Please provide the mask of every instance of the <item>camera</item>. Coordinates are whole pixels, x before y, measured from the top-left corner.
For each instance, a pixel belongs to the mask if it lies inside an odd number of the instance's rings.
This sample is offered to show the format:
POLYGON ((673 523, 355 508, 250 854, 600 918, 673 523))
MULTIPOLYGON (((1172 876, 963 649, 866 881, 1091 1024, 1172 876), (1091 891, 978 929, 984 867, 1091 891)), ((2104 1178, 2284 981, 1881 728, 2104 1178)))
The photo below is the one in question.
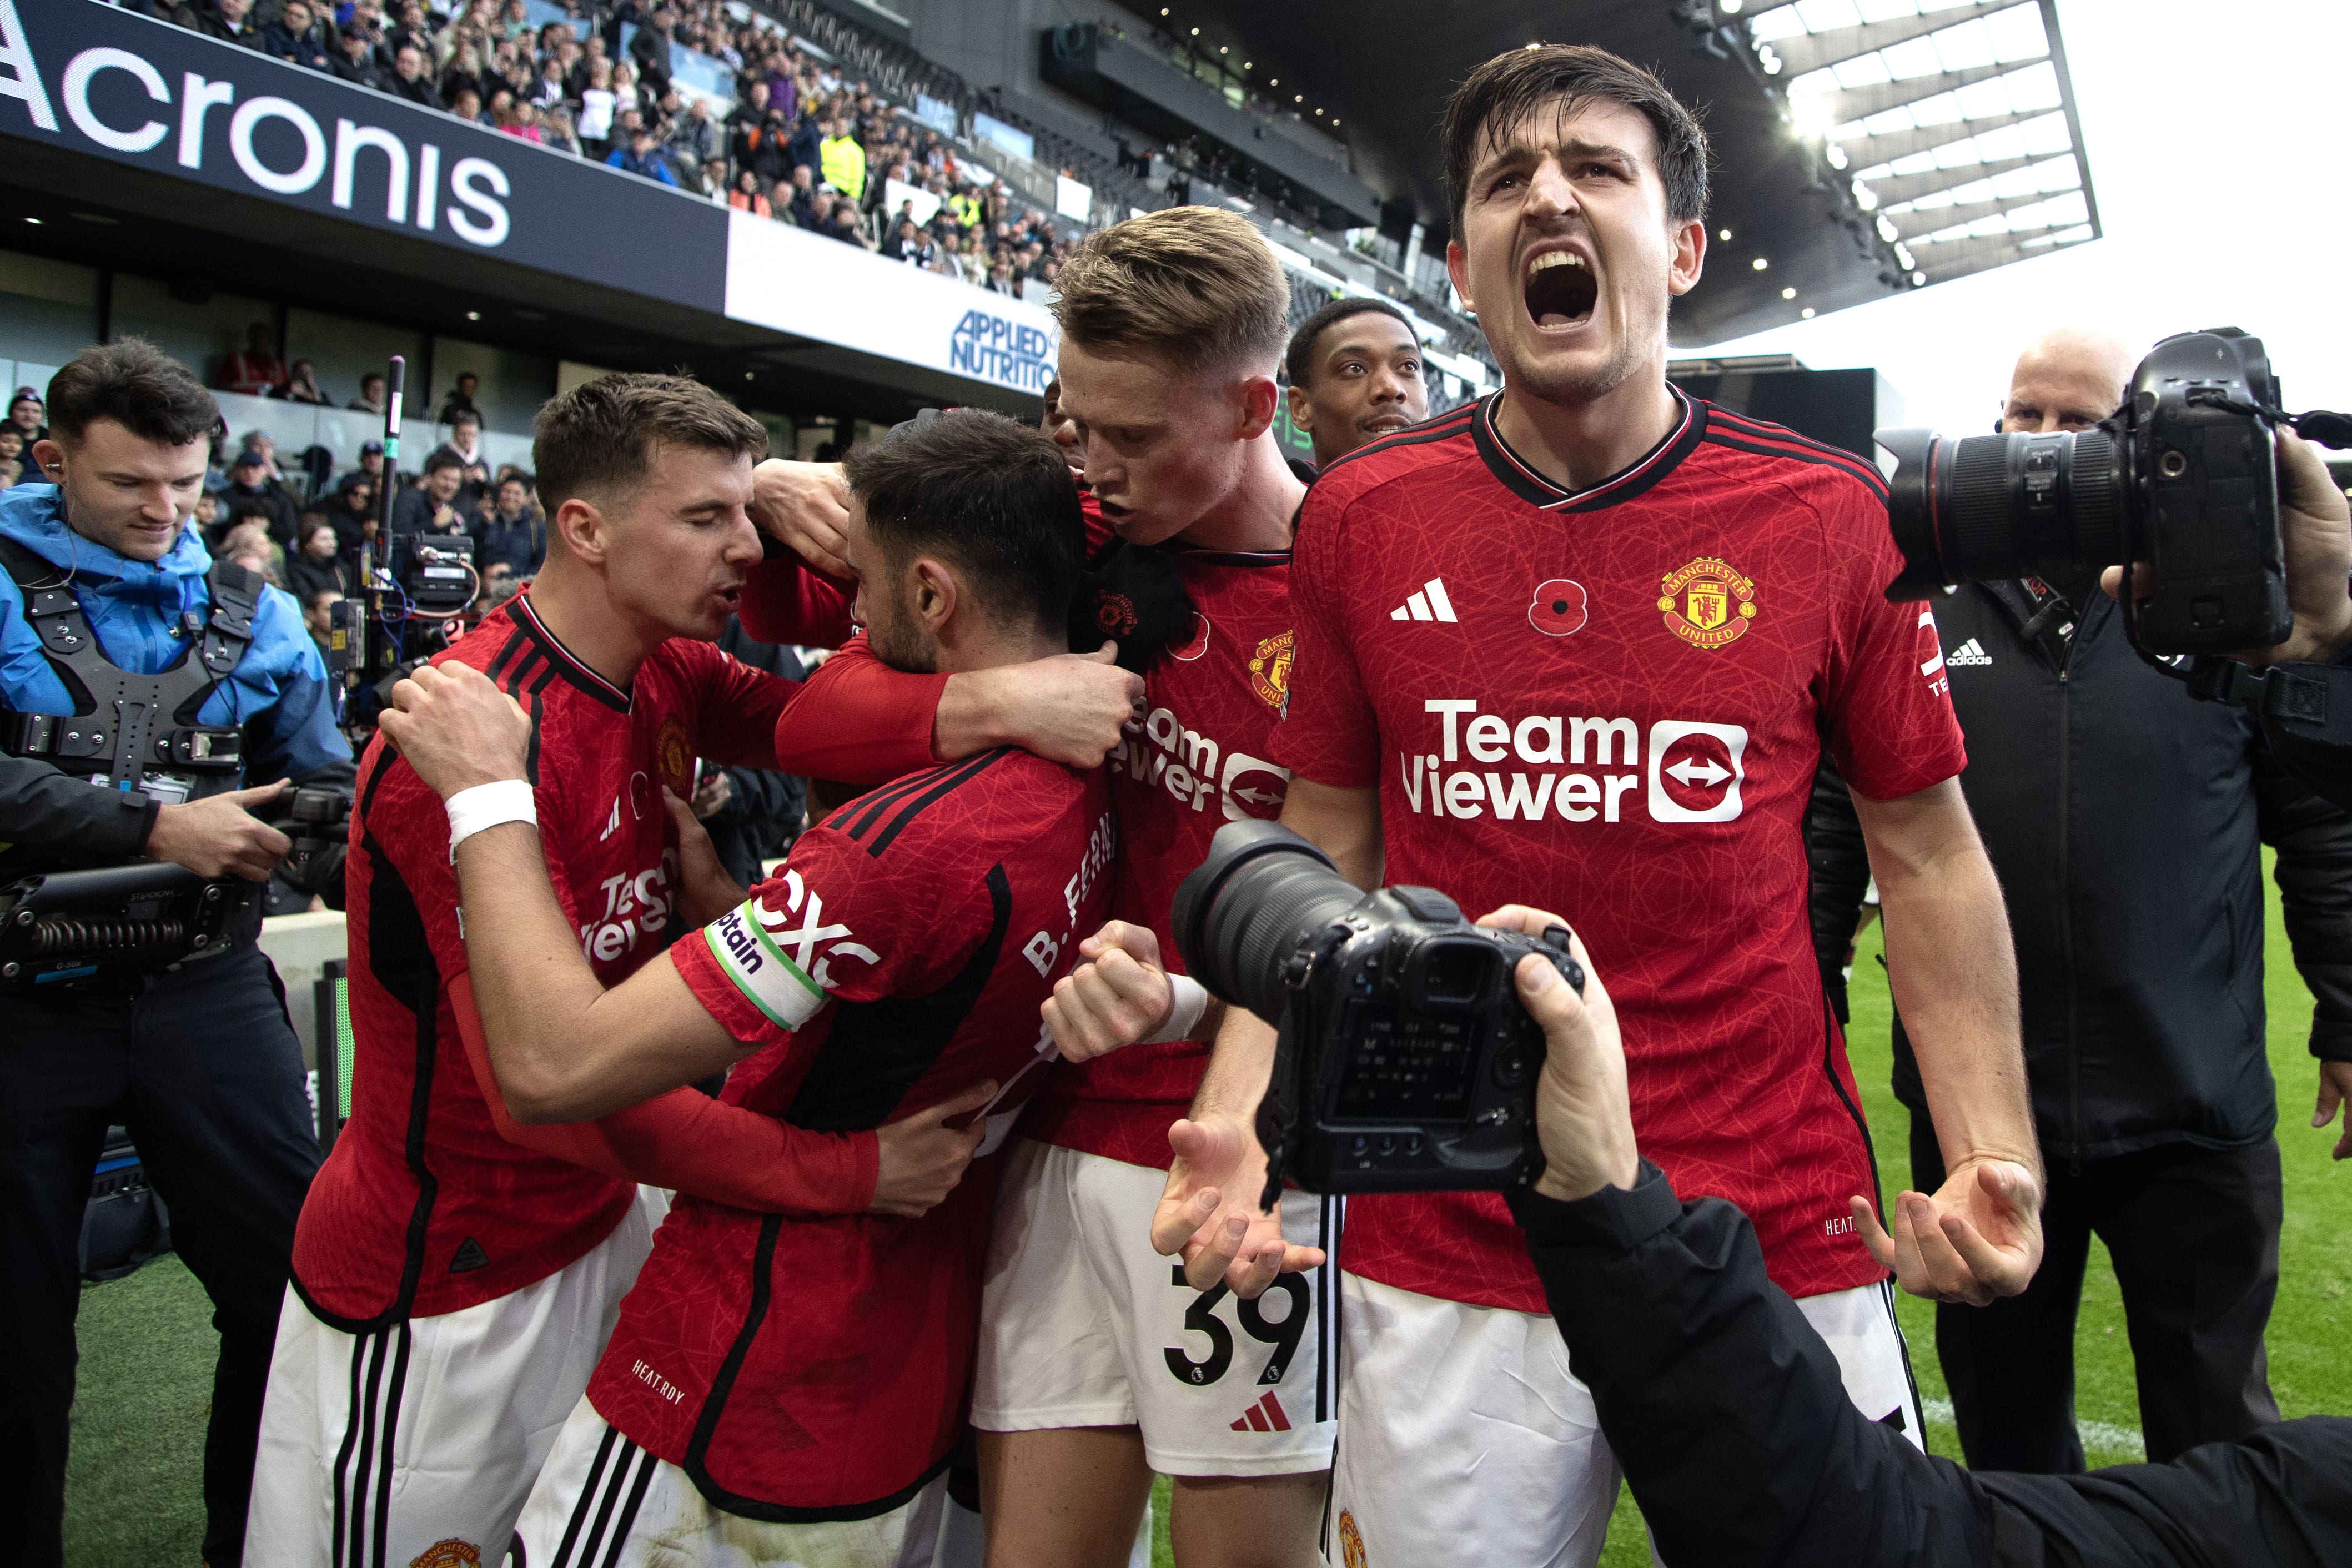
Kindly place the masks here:
POLYGON ((1471 924, 1442 892, 1402 886, 1366 893, 1347 881, 1311 842, 1271 822, 1231 822, 1216 831, 1207 859, 1185 878, 1173 902, 1174 936, 1188 972, 1221 1000, 1248 1010, 1280 1031, 1275 1067, 1256 1122, 1269 1164, 1265 1206, 1276 1202, 1285 1174, 1316 1193, 1497 1190, 1528 1183, 1542 1168, 1534 1131, 1533 1094, 1545 1055, 1544 1035, 1518 1002, 1511 973, 1528 952, 1545 955, 1580 994, 1585 979, 1564 927, 1553 926, 1538 941, 1471 924))
POLYGON ((1948 437, 1922 427, 1878 431, 1875 439, 1895 459, 1889 504, 1891 529, 1906 564, 1885 595, 1893 602, 1918 600, 1961 584, 2029 575, 2054 578, 2131 561, 2153 565, 2154 594, 2124 608, 2136 641, 2148 654, 2217 654, 2278 645, 2290 634, 2274 448, 2280 395, 2261 341, 2231 327, 2171 336, 2158 343, 2134 372, 2123 407, 2088 431, 1948 437))

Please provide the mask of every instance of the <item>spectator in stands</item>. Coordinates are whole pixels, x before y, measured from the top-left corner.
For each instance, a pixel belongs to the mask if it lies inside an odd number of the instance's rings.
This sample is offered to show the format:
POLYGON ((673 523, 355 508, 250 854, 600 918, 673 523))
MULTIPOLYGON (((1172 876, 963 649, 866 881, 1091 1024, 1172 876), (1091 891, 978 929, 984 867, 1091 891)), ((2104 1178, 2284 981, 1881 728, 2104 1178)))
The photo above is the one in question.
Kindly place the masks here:
POLYGON ((172 11, 172 19, 183 27, 208 37, 248 47, 259 48, 259 38, 250 21, 247 0, 184 0, 172 11))
POLYGON ((454 426, 462 416, 471 416, 478 436, 481 424, 481 416, 476 400, 479 384, 478 375, 466 371, 456 377, 452 388, 445 396, 436 414, 436 424, 454 426))
POLYGON ((8 475, 5 485, 0 485, 0 489, 10 488, 21 479, 23 465, 29 447, 23 438, 21 431, 14 424, 0 424, 0 464, 16 465, 15 469, 8 475))
POLYGON ((919 267, 928 266, 933 255, 930 242, 918 229, 910 216, 902 216, 881 247, 880 253, 887 258, 919 267))
POLYGON ((266 453, 247 447, 237 454, 223 500, 232 516, 237 512, 240 503, 247 503, 253 514, 264 519, 268 537, 284 543, 293 542, 298 515, 293 502, 282 488, 270 479, 270 458, 266 453))
POLYGON ((608 153, 615 110, 615 97, 612 84, 612 67, 600 58, 589 61, 585 84, 579 93, 580 110, 577 125, 583 153, 601 162, 608 153))
POLYGON ((213 553, 218 558, 245 567, 267 579, 274 586, 284 587, 284 552, 257 517, 240 513, 233 502, 231 513, 233 523, 213 553))
POLYGON ((488 124, 478 89, 474 86, 461 82, 454 86, 445 82, 445 93, 448 100, 448 112, 457 119, 470 123, 488 124))
POLYGON ((656 151, 652 132, 641 123, 630 128, 627 147, 613 151, 604 161, 607 166, 640 175, 675 188, 679 184, 667 162, 656 151))
POLYGON ((666 6, 658 6, 636 31, 628 46, 629 59, 646 90, 657 94, 668 88, 674 14, 666 6))
MULTIPOLYGON (((471 516, 482 497, 491 489, 490 470, 481 443, 482 416, 472 409, 470 386, 465 407, 451 416, 449 439, 436 449, 436 456, 446 454, 456 458, 461 466, 461 485, 457 503, 461 512, 471 516)), ((474 380, 470 375, 461 378, 461 384, 474 380)))
POLYGON ((305 626, 322 656, 330 651, 331 645, 331 607, 347 596, 342 592, 321 587, 299 597, 305 626))
POLYGON ((361 545, 376 520, 376 479, 367 473, 356 469, 341 477, 320 510, 336 533, 338 553, 355 572, 361 545))
POLYGON ((821 166, 825 131, 813 106, 804 102, 801 117, 795 123, 788 145, 788 154, 793 165, 809 167, 816 183, 824 183, 821 166))
POLYGON ((730 207, 751 212, 761 217, 773 217, 768 197, 761 193, 758 176, 747 166, 739 173, 735 189, 729 194, 728 201, 730 207))
POLYGON ((512 597, 522 584, 510 565, 502 561, 478 567, 478 573, 479 586, 471 608, 476 616, 487 615, 512 597))
POLYGON ((266 395, 285 382, 288 370, 274 350, 274 336, 268 323, 254 322, 249 325, 247 349, 226 355, 220 367, 218 384, 226 391, 254 396, 266 395))
POLYGON ((1005 252, 999 251, 990 265, 986 287, 992 291, 1018 298, 1021 292, 1020 284, 1013 278, 1011 258, 1005 252))
POLYGON ((276 20, 264 25, 259 33, 263 53, 310 69, 332 74, 335 63, 306 0, 281 0, 276 20))
POLYGON ((426 109, 442 111, 446 106, 435 84, 425 72, 425 56, 415 43, 404 43, 395 49, 394 77, 390 89, 394 94, 426 109))
POLYGON ((403 490, 395 500, 391 525, 394 534, 463 534, 466 531, 457 498, 464 477, 464 463, 445 447, 435 451, 426 460, 423 486, 403 490))
POLYGON ((307 512, 299 521, 298 547, 287 563, 285 586, 299 600, 307 603, 312 595, 321 590, 331 590, 339 595, 349 593, 353 584, 341 559, 337 531, 329 518, 321 512, 307 512))
POLYGON ((387 411, 386 399, 386 379, 382 374, 370 372, 362 375, 360 381, 360 395, 346 405, 348 411, 369 413, 381 418, 387 411))
POLYGON ((280 386, 273 389, 268 395, 289 401, 323 406, 331 406, 331 399, 319 385, 313 363, 306 359, 296 359, 289 367, 287 382, 280 386))
POLYGON ((332 62, 332 73, 342 80, 372 90, 389 91, 392 88, 378 62, 376 48, 366 33, 356 27, 342 30, 340 49, 332 62))
POLYGON ((211 490, 201 490, 194 501, 187 526, 196 531, 200 540, 208 541, 216 536, 220 527, 222 514, 218 493, 211 490))
POLYGON ((826 232, 829 237, 866 249, 871 248, 860 228, 857 214, 852 203, 845 198, 835 201, 826 232))
POLYGON ((568 110, 561 106, 552 106, 541 111, 541 144, 576 158, 582 156, 582 149, 568 110))
POLYGON ((383 446, 382 440, 372 438, 362 444, 357 467, 336 482, 334 488, 339 490, 349 478, 357 475, 366 478, 372 484, 381 486, 384 482, 383 446))
POLYGON ((519 577, 534 575, 544 560, 545 526, 530 501, 530 485, 528 478, 518 473, 503 476, 496 487, 494 508, 487 518, 478 520, 468 530, 476 543, 475 558, 478 568, 494 561, 509 564, 519 577))
POLYGON ((621 115, 633 112, 642 115, 650 105, 640 85, 637 73, 627 61, 614 63, 609 76, 616 125, 621 115))
POLYGON ((7 422, 17 433, 24 447, 19 460, 28 460, 32 442, 47 437, 49 433, 45 422, 45 405, 37 388, 27 385, 18 387, 9 405, 7 422))
POLYGON ((673 126, 668 140, 670 153, 683 176, 690 167, 698 174, 722 153, 717 128, 709 119, 708 100, 698 97, 673 126))

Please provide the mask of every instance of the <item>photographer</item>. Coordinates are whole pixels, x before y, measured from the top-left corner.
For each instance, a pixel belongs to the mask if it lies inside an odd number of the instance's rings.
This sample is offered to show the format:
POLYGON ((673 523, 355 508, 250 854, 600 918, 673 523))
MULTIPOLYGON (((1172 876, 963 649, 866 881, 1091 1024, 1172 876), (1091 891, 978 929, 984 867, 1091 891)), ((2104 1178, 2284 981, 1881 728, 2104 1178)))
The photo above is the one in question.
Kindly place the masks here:
MULTIPOLYGON (((2169 1464, 2126 1467, 2063 1479, 1966 1470, 1919 1452, 1899 1433, 1859 1413, 1842 1388, 1838 1361, 1787 1295, 1770 1283, 1752 1226, 1734 1205, 1715 1197, 1682 1203, 1660 1170, 1641 1158, 1629 1112, 1626 1063, 1612 1002, 1580 942, 1573 948, 1589 978, 1580 999, 1542 957, 1521 959, 1516 976, 1520 1001, 1546 1031, 1548 1053, 1536 1091, 1536 1121, 1547 1169, 1510 1203, 1549 1305, 1664 1562, 1940 1565, 2074 1563, 2303 1564, 2352 1557, 2352 1421, 2318 1416, 2277 1426, 2238 1443, 2207 1445, 2169 1464)), ((1538 936, 1558 918, 1514 905, 1481 921, 1538 936)))
MULTIPOLYGON (((2277 1421, 2262 1342, 2277 1288, 2282 1179, 2263 1021, 2261 846, 2273 845, 2283 911, 2299 970, 2319 1000, 2311 1034, 2323 1112, 2352 1085, 2352 819, 2284 775, 2252 714, 2229 704, 2184 701, 2178 683, 2138 658, 2094 567, 2065 582, 2021 578, 1967 584, 1937 606, 1943 665, 1970 755, 1960 784, 2002 885, 2018 962, 2027 1069, 2047 1179, 2044 1266, 2022 1294, 1978 1308, 1938 1307, 1936 1341, 1971 1466, 2063 1475, 2085 1465, 2074 1420, 2074 1328, 2091 1236, 2106 1242, 2123 1293, 2149 1458, 2158 1460, 2277 1421)), ((2037 339, 2019 359, 2003 414, 2005 432, 2087 430, 2122 403, 2138 353, 2104 335, 2065 329, 2037 339)), ((1866 874, 1843 791, 1816 794, 1811 826, 1819 930, 1854 929, 1853 887, 1866 874)), ((1934 1191, 1945 1166, 1903 1021, 1895 1021, 1895 1092, 1911 1110, 1913 1182, 1934 1191)))
MULTIPOLYGON (((298 1210, 320 1157, 304 1096, 299 1051, 273 969, 255 945, 258 904, 227 952, 155 973, 46 984, 37 995, 0 991, 0 1178, 7 1191, 0 1208, 0 1337, 18 1359, 0 1405, 0 1557, 37 1564, 60 1562, 62 1500, 76 1352, 77 1244, 93 1168, 109 1124, 127 1124, 172 1215, 176 1247, 212 1299, 221 1339, 206 1445, 205 1559, 219 1568, 239 1561, 262 1392, 298 1210)), ((251 815, 287 782, 347 783, 352 773, 321 664, 291 599, 213 561, 184 521, 204 480, 207 444, 220 419, 213 400, 184 367, 142 342, 88 349, 50 383, 51 436, 32 447, 44 483, 17 487, 0 504, 0 703, 10 714, 75 714, 74 682, 110 701, 128 677, 182 669, 202 651, 236 650, 229 670, 188 700, 215 746, 235 738, 251 789, 234 772, 158 777, 141 759, 80 755, 54 767, 30 735, 0 765, 0 867, 12 873, 168 860, 204 877, 262 881, 289 851, 289 839, 251 815), (34 596, 51 634, 47 647, 26 608, 34 596)))

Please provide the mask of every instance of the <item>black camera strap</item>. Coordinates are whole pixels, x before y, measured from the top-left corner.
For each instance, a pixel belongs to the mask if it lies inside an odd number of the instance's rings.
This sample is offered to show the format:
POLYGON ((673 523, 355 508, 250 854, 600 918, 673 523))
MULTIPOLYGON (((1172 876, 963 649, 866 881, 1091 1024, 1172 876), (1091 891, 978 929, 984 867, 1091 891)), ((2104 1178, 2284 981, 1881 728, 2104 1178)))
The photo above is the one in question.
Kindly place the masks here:
POLYGON ((139 789, 147 771, 192 773, 200 780, 191 797, 233 787, 243 768, 241 731, 234 727, 200 725, 195 719, 205 700, 237 666, 253 639, 253 621, 264 583, 242 565, 216 561, 207 578, 211 610, 205 617, 187 616, 198 639, 187 657, 170 668, 152 675, 124 671, 106 658, 70 585, 70 574, 59 579, 58 567, 18 542, 0 536, 0 562, 18 585, 26 619, 77 710, 74 717, 11 713, 0 718, 0 747, 14 755, 49 761, 69 773, 105 771, 117 789, 139 789))
POLYGON ((2190 665, 2187 681, 2192 698, 2236 706, 2299 741, 2352 749, 2352 674, 2321 664, 2290 663, 2260 670, 2227 658, 2198 658, 2190 665), (2331 700, 2331 687, 2347 685, 2346 700, 2331 700))

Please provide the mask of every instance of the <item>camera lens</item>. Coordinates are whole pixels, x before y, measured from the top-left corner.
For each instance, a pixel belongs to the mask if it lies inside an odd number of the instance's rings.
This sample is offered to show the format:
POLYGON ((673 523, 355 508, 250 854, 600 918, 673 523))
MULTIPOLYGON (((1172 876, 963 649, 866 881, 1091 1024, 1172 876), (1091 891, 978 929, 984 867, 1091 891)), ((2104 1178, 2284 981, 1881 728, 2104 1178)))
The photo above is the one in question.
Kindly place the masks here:
POLYGON ((1889 497, 1890 529, 1905 560, 1904 570, 1886 592, 1890 601, 1916 600, 1958 584, 2031 574, 2061 576, 2120 562, 2128 455, 2120 439, 2103 429, 2041 434, 2021 433, 1948 438, 1927 428, 1879 431, 1875 440, 1896 459, 1889 497))
POLYGON ((1231 822, 1216 831, 1208 858, 1184 879, 1174 900, 1173 921, 1177 945, 1188 972, 1219 998, 1240 1005, 1270 1024, 1279 1024, 1286 1005, 1285 973, 1289 960, 1306 936, 1340 917, 1369 896, 1339 875, 1328 858, 1306 839, 1270 822, 1231 822))

